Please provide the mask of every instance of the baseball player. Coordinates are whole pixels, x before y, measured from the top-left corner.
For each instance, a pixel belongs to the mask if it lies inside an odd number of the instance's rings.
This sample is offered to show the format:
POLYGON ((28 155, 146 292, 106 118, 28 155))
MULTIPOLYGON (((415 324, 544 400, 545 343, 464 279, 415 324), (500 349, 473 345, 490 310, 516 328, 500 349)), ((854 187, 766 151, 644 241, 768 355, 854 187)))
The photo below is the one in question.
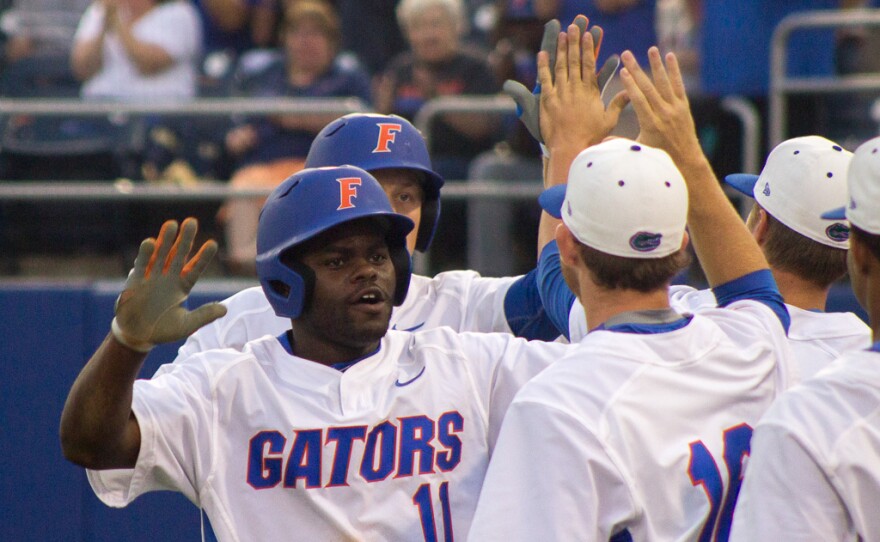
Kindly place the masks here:
POLYGON ((752 452, 734 520, 731 541, 783 540, 790 541, 847 541, 880 539, 880 518, 875 511, 880 498, 880 465, 877 460, 880 447, 880 347, 880 138, 873 138, 856 149, 848 174, 849 201, 845 209, 839 209, 828 216, 835 220, 848 219, 851 227, 848 265, 854 292, 861 305, 868 311, 875 343, 867 349, 847 352, 813 378, 785 393, 769 410, 755 429, 752 452))
MULTIPOLYGON (((427 251, 434 235, 441 208, 440 192, 445 180, 433 170, 425 142, 418 130, 404 118, 392 115, 354 113, 344 116, 330 123, 316 136, 306 160, 306 167, 321 167, 351 164, 369 171, 383 186, 395 211, 407 215, 416 225, 407 239, 408 250, 427 251)), ((520 277, 487 278, 469 270, 443 272, 432 278, 413 274, 407 298, 392 312, 391 329, 414 331, 448 326, 458 331, 505 332, 530 339, 553 340, 561 334, 544 311, 535 281, 535 270, 520 277)), ((177 358, 183 360, 200 351, 221 347, 241 348, 248 341, 266 334, 277 335, 288 327, 287 319, 277 316, 260 288, 254 286, 223 301, 228 310, 227 316, 206 326, 187 339, 177 358)), ((541 142, 536 96, 523 88, 510 89, 522 109, 522 119, 541 142)), ((555 19, 547 25, 542 48, 555 53, 559 24, 555 19)), ((597 76, 604 86, 612 76, 617 66, 612 57, 597 76)), ((589 26, 586 18, 582 16, 574 21, 581 33, 589 26)), ((593 26, 588 33, 601 42, 602 30, 593 26)))
POLYGON ((526 340, 507 334, 463 333, 444 328, 417 333, 388 330, 393 307, 406 299, 411 271, 406 237, 415 224, 405 216, 394 213, 380 184, 362 169, 346 166, 305 170, 290 177, 271 194, 261 214, 258 232, 257 272, 265 294, 277 314, 290 322, 286 331, 250 342, 241 351, 226 349, 203 352, 150 380, 134 381, 146 353, 155 343, 179 339, 200 324, 224 313, 222 304, 187 312, 180 306, 216 246, 212 243, 187 261, 197 224, 167 222, 156 240, 145 240, 119 301, 110 334, 75 381, 62 414, 61 435, 65 457, 90 469, 87 476, 99 497, 110 506, 124 506, 147 490, 178 490, 206 511, 219 540, 449 540, 466 537, 489 458, 489 449, 508 403, 523 383, 564 353, 571 345, 526 340))
MULTIPOLYGON (((802 379, 810 377, 845 351, 866 348, 870 343, 870 328, 853 313, 824 313, 829 287, 846 273, 846 251, 849 246, 849 227, 843 222, 831 222, 821 219, 820 214, 831 205, 846 203, 846 173, 852 154, 835 143, 820 136, 805 136, 791 139, 779 144, 770 154, 760 175, 738 174, 727 176, 726 183, 756 200, 746 224, 766 257, 786 303, 791 319, 788 336, 802 379)), ((689 286, 673 286, 670 290, 671 305, 680 312, 694 312, 717 304, 711 290, 697 290, 689 286)), ((571 309, 567 329, 572 342, 586 335, 586 322, 582 306, 570 295, 571 309)), ((561 320, 557 326, 566 326, 561 320)))
MULTIPOLYGON (((567 356, 538 375, 519 392, 507 412, 482 491, 470 540, 709 540, 726 538, 753 426, 775 397, 789 385, 790 363, 785 335, 788 316, 763 255, 721 190, 697 140, 676 60, 668 56, 668 74, 655 47, 649 51, 654 83, 643 73, 630 52, 623 53, 623 83, 639 117, 644 141, 665 145, 682 163, 681 174, 669 154, 640 142, 614 138, 582 151, 570 166, 566 185, 552 188, 542 196, 542 206, 562 220, 555 237, 566 280, 585 308, 590 332, 567 356), (669 306, 668 283, 686 262, 686 221, 721 308, 680 315, 669 306), (727 259, 732 249, 738 258, 727 259)), ((569 62, 569 81, 557 68, 555 93, 579 88, 579 66, 569 62)), ((551 87, 545 55, 538 60, 544 94, 551 87)))
MULTIPOLYGON (((309 168, 350 164, 363 168, 375 176, 385 190, 394 209, 414 220, 415 227, 407 239, 408 250, 426 251, 430 246, 441 208, 440 193, 444 180, 432 169, 424 139, 412 124, 399 116, 371 114, 350 114, 331 122, 317 135, 305 162, 309 168)), ((413 275, 407 297, 392 313, 391 328, 399 330, 423 330, 445 325, 460 331, 506 332, 532 339, 553 340, 560 333, 545 316, 535 284, 535 271, 524 276, 496 278, 481 277, 476 271, 443 272, 434 277, 413 275)), ((240 292, 222 302, 228 309, 227 315, 203 328, 190 337, 180 349, 178 359, 185 359, 197 352, 220 347, 242 348, 245 343, 266 334, 277 335, 289 327, 288 319, 276 315, 261 288, 253 287, 240 292)))

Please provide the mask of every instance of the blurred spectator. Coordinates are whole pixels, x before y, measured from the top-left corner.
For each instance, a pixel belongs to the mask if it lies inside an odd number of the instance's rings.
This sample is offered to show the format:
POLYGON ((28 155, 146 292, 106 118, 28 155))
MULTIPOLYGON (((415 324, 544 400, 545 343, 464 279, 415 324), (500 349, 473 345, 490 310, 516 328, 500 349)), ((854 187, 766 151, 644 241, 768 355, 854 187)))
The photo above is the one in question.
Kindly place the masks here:
POLYGON ((73 37, 80 17, 91 0, 14 0, 11 7, 0 15, 0 29, 6 38, 4 49, 4 59, 8 63, 35 56, 58 55, 67 55, 72 47, 73 37))
MULTIPOLYGON (((487 61, 485 52, 467 49, 461 41, 467 30, 467 16, 463 0, 402 0, 397 8, 397 19, 412 50, 395 57, 381 78, 376 93, 376 105, 380 112, 397 114, 412 120, 427 101, 437 97, 457 95, 483 95, 499 93, 500 85, 487 61)), ((467 179, 470 162, 475 156, 491 148, 499 138, 501 121, 498 116, 469 112, 457 114, 444 114, 434 119, 428 137, 434 170, 450 181, 467 179)), ((465 268, 464 244, 460 241, 466 238, 466 205, 456 200, 444 204, 438 228, 446 233, 436 237, 430 254, 433 271, 465 268)))
MULTIPOLYGON (((358 97, 366 103, 370 102, 369 78, 363 68, 338 60, 340 37, 339 19, 328 3, 300 0, 292 4, 286 15, 283 37, 284 55, 249 81, 247 94, 256 97, 358 97)), ((301 169, 314 136, 329 122, 340 115, 333 113, 317 113, 306 115, 282 115, 265 118, 254 118, 230 131, 226 138, 226 147, 237 159, 238 168, 231 180, 231 186, 246 188, 273 188, 291 174, 301 169)), ((232 272, 251 273, 256 250, 255 239, 257 222, 263 199, 248 200, 237 199, 224 204, 219 217, 225 223, 227 244, 227 262, 232 272)))
MULTIPOLYGON (((412 51, 400 55, 392 61, 381 80, 376 93, 376 107, 382 113, 395 113, 412 120, 425 102, 435 97, 454 95, 485 95, 500 92, 500 85, 483 55, 463 48, 461 38, 466 29, 465 9, 462 0, 402 0, 397 9, 397 17, 412 51)), ((435 170, 448 179, 465 179, 469 161, 479 153, 491 147, 498 124, 493 117, 470 113, 444 115, 436 121, 430 134, 431 152, 435 170)))
POLYGON ((164 97, 190 98, 196 95, 197 65, 201 49, 201 28, 195 8, 185 0, 97 0, 88 7, 79 24, 71 57, 74 73, 83 81, 82 96, 86 98, 103 98, 138 99, 164 97))

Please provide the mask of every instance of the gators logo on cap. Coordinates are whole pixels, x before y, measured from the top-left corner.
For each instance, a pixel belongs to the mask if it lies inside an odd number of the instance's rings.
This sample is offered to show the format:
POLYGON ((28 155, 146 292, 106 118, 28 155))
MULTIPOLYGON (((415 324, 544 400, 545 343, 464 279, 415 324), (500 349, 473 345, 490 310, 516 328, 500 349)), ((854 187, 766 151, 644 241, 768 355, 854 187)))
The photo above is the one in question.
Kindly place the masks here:
POLYGON ((837 222, 827 227, 825 231, 828 238, 836 242, 844 242, 848 240, 850 235, 850 228, 845 224, 837 222))
POLYGON ((639 252, 649 252, 656 249, 660 246, 662 239, 662 234, 658 233, 642 232, 638 232, 629 239, 630 247, 639 252))

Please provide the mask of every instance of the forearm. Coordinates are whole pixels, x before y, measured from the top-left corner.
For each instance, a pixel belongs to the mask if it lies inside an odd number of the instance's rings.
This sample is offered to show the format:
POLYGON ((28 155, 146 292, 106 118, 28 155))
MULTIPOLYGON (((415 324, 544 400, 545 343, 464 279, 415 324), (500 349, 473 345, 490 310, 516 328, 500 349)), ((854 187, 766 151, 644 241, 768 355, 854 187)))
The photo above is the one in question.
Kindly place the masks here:
POLYGON ((61 417, 60 436, 63 453, 68 460, 91 469, 130 468, 135 465, 140 447, 140 430, 132 411, 133 384, 146 356, 122 345, 112 335, 108 335, 76 379, 68 395, 61 417))
POLYGON ((94 76, 101 69, 103 62, 103 53, 104 31, 96 37, 92 39, 78 42, 74 46, 71 53, 71 67, 74 75, 78 80, 83 81, 87 80, 94 76))
MULTIPOLYGON (((582 149, 575 145, 560 145, 551 150, 550 157, 544 159, 544 188, 546 189, 554 186, 566 184, 569 168, 577 155, 582 149)), ((542 212, 539 223, 538 232, 538 243, 537 252, 539 258, 546 245, 555 239, 555 233, 558 226, 562 221, 553 217, 546 212, 542 212)))
POLYGON ((119 38, 129 57, 132 61, 138 71, 143 75, 152 75, 160 72, 172 66, 174 60, 163 47, 138 40, 134 35, 130 26, 126 24, 121 24, 116 27, 119 38))
POLYGON ((676 164, 687 181, 689 196, 688 226, 691 241, 711 287, 726 283, 750 273, 768 267, 767 263, 756 242, 722 189, 707 159, 701 153, 687 158, 674 157, 676 164))

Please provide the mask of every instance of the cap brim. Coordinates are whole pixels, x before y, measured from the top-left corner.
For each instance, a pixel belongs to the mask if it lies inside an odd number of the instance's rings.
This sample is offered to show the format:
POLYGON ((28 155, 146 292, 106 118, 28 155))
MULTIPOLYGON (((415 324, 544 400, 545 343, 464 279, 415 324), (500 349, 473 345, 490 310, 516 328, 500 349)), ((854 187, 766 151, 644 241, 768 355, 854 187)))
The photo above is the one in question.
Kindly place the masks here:
POLYGON ((561 219, 561 211, 563 202, 565 198, 566 189, 566 185, 558 185, 544 190, 539 196, 538 201, 542 208, 549 214, 555 218, 561 219))
POLYGON ((754 197, 754 188, 760 176, 752 174, 739 173, 727 175, 724 179, 724 182, 743 194, 749 197, 754 197))
POLYGON ((842 220, 846 219, 845 206, 843 206, 826 212, 821 215, 821 218, 825 219, 834 220, 842 220))

